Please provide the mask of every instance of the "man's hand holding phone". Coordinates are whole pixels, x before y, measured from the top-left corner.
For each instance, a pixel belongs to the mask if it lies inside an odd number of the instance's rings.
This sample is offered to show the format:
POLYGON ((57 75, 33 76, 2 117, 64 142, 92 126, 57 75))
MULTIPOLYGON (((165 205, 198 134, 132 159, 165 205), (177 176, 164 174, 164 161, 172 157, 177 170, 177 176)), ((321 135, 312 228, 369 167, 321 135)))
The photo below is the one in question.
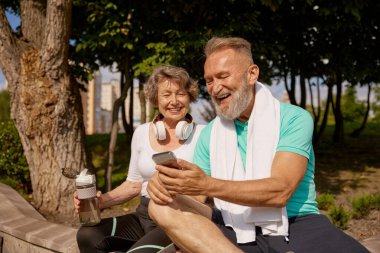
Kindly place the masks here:
POLYGON ((155 155, 154 161, 160 166, 156 166, 156 170, 158 171, 149 184, 148 189, 149 193, 155 202, 161 204, 167 204, 172 202, 174 197, 178 194, 193 195, 204 195, 210 183, 210 177, 207 176, 204 171, 194 164, 180 159, 176 159, 172 152, 166 152, 155 155))

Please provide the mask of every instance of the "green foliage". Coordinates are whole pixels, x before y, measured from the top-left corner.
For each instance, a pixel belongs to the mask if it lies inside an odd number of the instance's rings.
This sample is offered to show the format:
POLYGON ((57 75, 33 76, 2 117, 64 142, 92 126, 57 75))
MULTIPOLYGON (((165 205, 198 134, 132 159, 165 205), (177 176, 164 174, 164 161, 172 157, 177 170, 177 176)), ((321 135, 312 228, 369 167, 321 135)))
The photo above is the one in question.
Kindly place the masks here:
POLYGON ((362 219, 367 217, 371 210, 380 210, 380 193, 369 195, 368 194, 354 199, 350 201, 351 205, 351 209, 347 210, 340 204, 337 208, 333 195, 324 193, 317 198, 318 208, 322 210, 326 210, 329 218, 336 226, 342 229, 347 229, 348 222, 351 218, 358 219, 362 219))
POLYGON ((372 197, 372 205, 371 203, 372 208, 376 210, 380 210, 380 193, 376 193, 378 194, 374 194, 372 197))
POLYGON ((361 197, 356 198, 351 201, 352 207, 353 208, 352 213, 353 218, 357 219, 364 218, 369 214, 372 209, 376 209, 379 210, 380 208, 380 193, 372 195, 365 195, 361 197))
POLYGON ((141 76, 149 76, 152 72, 153 68, 159 65, 166 64, 170 64, 172 60, 172 56, 175 54, 175 50, 171 47, 166 44, 168 43, 163 43, 159 42, 161 43, 149 43, 145 46, 148 50, 148 52, 152 52, 151 56, 147 57, 133 67, 134 72, 136 77, 141 76))
POLYGON ((356 87, 349 86, 345 91, 342 98, 342 111, 344 119, 347 122, 361 122, 362 118, 365 113, 365 106, 364 102, 358 100, 357 97, 357 92, 355 88, 356 87))
POLYGON ((12 182, 12 185, 17 189, 23 189, 27 193, 31 191, 31 186, 30 175, 27 162, 23 152, 23 150, 17 130, 12 121, 5 122, 0 122, 0 164, 0 174, 2 175, 1 180, 3 182, 12 182))
POLYGON ((0 91, 0 122, 2 122, 10 120, 10 95, 8 91, 4 90, 5 91, 0 91))
POLYGON ((372 196, 368 195, 364 195, 364 196, 354 199, 351 201, 353 209, 352 213, 353 217, 354 218, 359 219, 368 216, 369 213, 371 209, 372 201, 372 196))
POLYGON ((337 208, 334 204, 329 210, 328 214, 333 223, 338 227, 342 229, 347 229, 347 225, 350 218, 350 214, 346 211, 342 205, 341 205, 338 207, 337 208))
POLYGON ((317 198, 318 208, 322 210, 327 210, 331 207, 335 206, 335 202, 334 197, 332 194, 324 193, 322 194, 320 194, 317 198))

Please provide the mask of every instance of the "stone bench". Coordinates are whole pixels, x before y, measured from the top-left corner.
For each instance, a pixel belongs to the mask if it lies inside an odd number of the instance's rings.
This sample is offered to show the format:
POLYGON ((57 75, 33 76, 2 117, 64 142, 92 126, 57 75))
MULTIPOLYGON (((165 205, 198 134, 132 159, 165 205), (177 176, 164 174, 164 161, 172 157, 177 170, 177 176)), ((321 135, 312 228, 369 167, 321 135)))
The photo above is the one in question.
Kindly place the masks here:
POLYGON ((375 236, 374 236, 370 238, 363 240, 362 243, 371 253, 380 253, 380 234, 375 236))
POLYGON ((50 252, 77 253, 79 250, 76 241, 76 233, 77 229, 54 223, 48 221, 40 214, 23 198, 12 188, 4 184, 0 184, 0 252, 5 253, 46 253, 50 252))

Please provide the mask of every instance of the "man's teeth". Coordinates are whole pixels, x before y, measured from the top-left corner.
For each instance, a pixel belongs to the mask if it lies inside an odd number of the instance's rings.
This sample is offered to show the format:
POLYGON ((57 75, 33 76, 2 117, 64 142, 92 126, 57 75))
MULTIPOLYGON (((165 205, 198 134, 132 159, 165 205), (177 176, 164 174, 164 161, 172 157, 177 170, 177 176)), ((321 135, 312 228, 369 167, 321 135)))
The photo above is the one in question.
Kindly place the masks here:
POLYGON ((226 94, 222 95, 216 97, 219 99, 223 99, 229 96, 229 94, 226 94))

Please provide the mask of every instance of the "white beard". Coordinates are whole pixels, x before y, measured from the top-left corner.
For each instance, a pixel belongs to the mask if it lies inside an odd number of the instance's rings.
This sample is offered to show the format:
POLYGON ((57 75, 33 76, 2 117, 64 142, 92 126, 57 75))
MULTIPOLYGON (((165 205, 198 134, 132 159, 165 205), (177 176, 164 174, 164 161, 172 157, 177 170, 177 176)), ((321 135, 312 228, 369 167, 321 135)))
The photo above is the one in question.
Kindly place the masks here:
POLYGON ((222 117, 228 120, 233 120, 239 117, 244 110, 248 107, 250 103, 253 98, 253 94, 251 88, 248 84, 246 80, 244 80, 238 90, 237 90, 232 94, 231 95, 231 100, 230 105, 227 109, 223 110, 221 109, 214 98, 215 97, 212 97, 212 101, 215 107, 217 114, 222 117))

